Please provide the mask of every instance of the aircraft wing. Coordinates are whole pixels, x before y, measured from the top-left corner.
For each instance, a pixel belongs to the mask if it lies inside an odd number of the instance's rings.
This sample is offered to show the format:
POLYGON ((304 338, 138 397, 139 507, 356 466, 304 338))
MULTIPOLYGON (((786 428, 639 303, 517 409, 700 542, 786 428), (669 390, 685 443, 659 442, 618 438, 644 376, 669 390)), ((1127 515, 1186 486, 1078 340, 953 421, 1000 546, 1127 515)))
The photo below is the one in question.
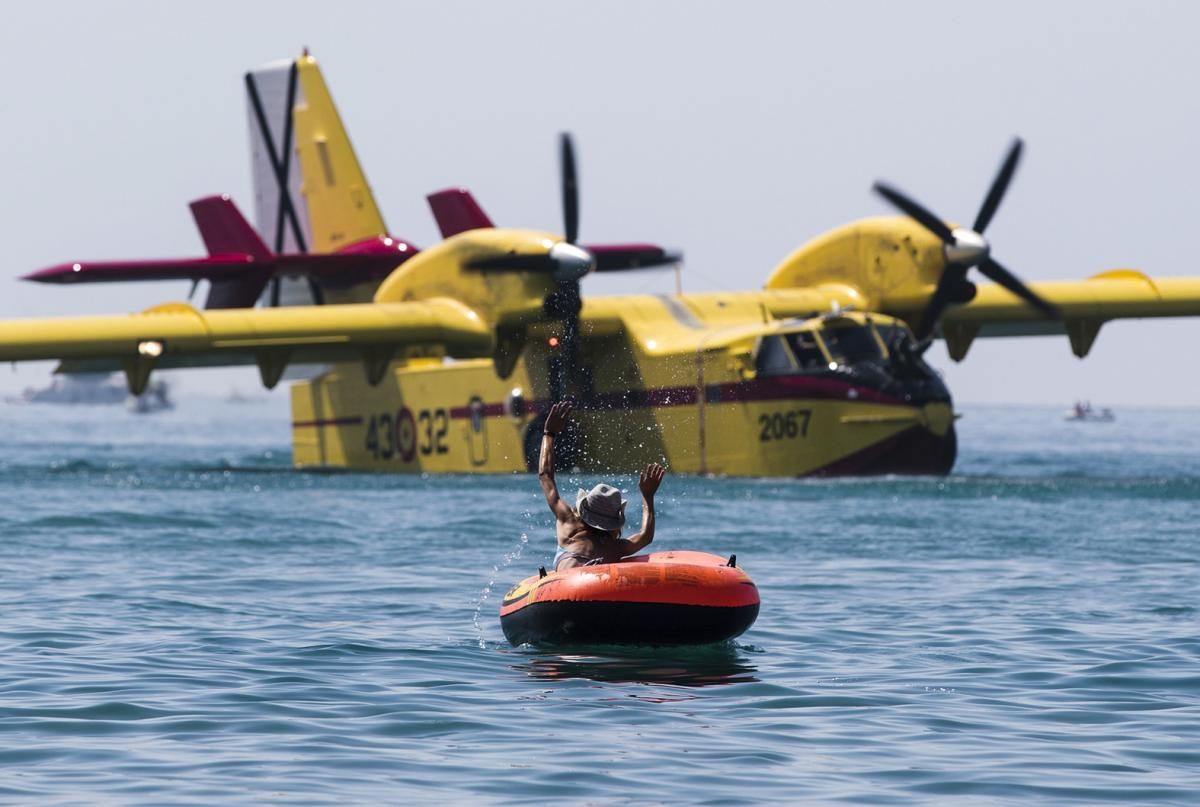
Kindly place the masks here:
POLYGON ((184 303, 166 303, 135 314, 73 318, 12 320, 0 322, 0 361, 62 359, 64 370, 75 372, 124 370, 133 392, 142 391, 152 370, 161 368, 258 364, 265 386, 273 387, 289 363, 363 361, 370 383, 379 383, 390 361, 414 349, 437 348, 454 357, 490 356, 494 340, 491 328, 473 310, 454 300, 440 298, 416 302, 208 310, 202 312, 184 303))
POLYGON ((1088 353, 1102 324, 1113 319, 1155 317, 1200 316, 1200 278, 1151 278, 1135 270, 1114 270, 1080 281, 1029 283, 1029 288, 1059 310, 1062 319, 1050 319, 1001 287, 993 284, 980 284, 975 298, 969 304, 949 307, 942 318, 941 329, 952 358, 960 361, 975 338, 986 337, 1068 334, 1074 354, 1082 358, 1088 353))

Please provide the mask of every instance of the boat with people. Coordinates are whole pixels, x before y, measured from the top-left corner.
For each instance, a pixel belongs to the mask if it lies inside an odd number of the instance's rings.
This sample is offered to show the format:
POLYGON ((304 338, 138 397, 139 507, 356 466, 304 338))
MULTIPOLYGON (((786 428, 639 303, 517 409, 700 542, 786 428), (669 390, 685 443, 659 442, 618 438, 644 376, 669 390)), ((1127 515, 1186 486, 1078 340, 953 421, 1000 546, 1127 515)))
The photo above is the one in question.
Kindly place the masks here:
POLYGON ((616 562, 585 565, 548 573, 545 569, 513 586, 503 597, 500 609, 501 627, 510 644, 597 645, 699 645, 725 641, 743 634, 756 620, 760 605, 758 589, 747 573, 736 564, 736 555, 726 558, 699 551, 668 551, 624 558, 616 562))
POLYGON ((1094 409, 1090 401, 1077 401, 1072 409, 1065 414, 1065 420, 1070 421, 1103 422, 1111 422, 1115 420, 1115 415, 1111 409, 1107 408, 1094 409))

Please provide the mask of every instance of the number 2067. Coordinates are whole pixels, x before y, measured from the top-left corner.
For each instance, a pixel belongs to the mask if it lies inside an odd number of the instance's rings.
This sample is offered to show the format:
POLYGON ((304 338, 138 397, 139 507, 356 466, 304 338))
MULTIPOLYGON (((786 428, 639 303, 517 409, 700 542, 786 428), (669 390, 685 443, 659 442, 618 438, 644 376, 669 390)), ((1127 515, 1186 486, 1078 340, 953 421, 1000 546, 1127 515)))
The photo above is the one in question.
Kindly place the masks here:
POLYGON ((777 412, 759 415, 758 422, 760 429, 759 438, 761 442, 775 441, 807 436, 812 413, 809 409, 799 409, 783 412, 777 412))

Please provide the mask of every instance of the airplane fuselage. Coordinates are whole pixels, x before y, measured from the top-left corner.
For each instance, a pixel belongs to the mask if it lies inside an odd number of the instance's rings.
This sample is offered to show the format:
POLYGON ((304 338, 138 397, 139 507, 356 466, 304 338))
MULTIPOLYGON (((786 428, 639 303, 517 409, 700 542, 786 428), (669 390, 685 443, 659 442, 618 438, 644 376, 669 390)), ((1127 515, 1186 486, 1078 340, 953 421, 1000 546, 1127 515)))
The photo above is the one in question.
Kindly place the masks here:
MULTIPOLYGON (((576 430, 559 443, 560 464, 586 471, 629 471, 654 460, 666 463, 673 472, 754 476, 949 472, 955 453, 952 406, 944 384, 922 361, 907 367, 891 356, 882 334, 904 328, 886 317, 843 314, 748 324, 743 312, 735 309, 754 304, 745 295, 620 298, 621 311, 609 311, 598 301, 585 321, 580 359, 590 373, 570 390, 577 403, 576 430), (710 322, 713 311, 726 319, 710 322)), ((359 365, 344 364, 292 388, 294 458, 299 467, 333 467, 411 473, 511 473, 534 468, 556 354, 553 322, 536 326, 509 378, 500 378, 491 359, 447 361, 434 357, 397 362, 379 385, 369 386, 359 365)))

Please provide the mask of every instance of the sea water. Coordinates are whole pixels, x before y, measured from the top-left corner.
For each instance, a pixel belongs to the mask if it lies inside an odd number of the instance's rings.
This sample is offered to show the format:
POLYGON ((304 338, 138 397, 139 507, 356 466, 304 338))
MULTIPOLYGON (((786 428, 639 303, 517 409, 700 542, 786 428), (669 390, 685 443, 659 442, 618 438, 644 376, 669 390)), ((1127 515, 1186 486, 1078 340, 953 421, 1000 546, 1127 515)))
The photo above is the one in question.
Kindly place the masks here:
MULTIPOLYGON (((0 405, 0 800, 11 803, 871 804, 1200 803, 1200 411, 1121 410, 1114 423, 1069 423, 1053 409, 963 406, 959 462, 951 477, 800 481, 667 477, 659 496, 656 547, 734 554, 759 585, 763 606, 756 625, 734 643, 693 649, 555 651, 507 645, 496 614, 503 591, 553 557, 552 520, 533 476, 430 477, 292 471, 286 399, 245 404, 187 400, 173 412, 138 417, 113 408, 0 405)), ((559 483, 571 490, 602 480, 564 474, 559 483)), ((619 478, 638 513, 635 477, 619 478)))

